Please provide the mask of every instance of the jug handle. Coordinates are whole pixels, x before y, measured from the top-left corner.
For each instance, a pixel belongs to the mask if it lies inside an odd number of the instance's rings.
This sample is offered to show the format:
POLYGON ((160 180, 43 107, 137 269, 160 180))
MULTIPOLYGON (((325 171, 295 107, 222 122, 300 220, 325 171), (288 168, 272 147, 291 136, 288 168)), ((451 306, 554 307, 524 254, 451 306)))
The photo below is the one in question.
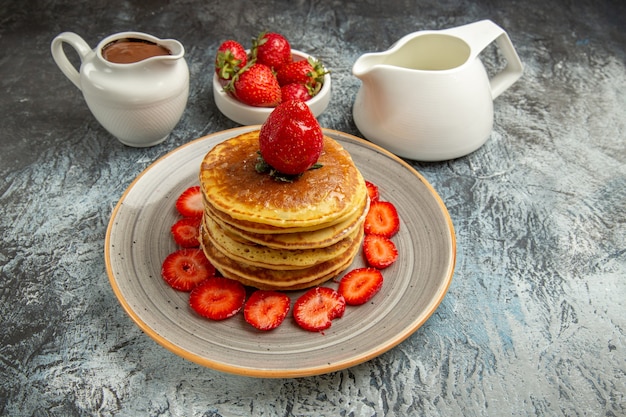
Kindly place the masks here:
POLYGON ((468 43, 471 49, 469 60, 473 60, 489 45, 495 41, 502 54, 507 62, 506 66, 498 73, 491 78, 490 84, 492 99, 496 98, 520 78, 523 72, 523 65, 507 33, 499 26, 489 20, 483 20, 474 23, 442 31, 460 38, 468 43))
POLYGON ((81 90, 80 79, 80 75, 76 68, 72 64, 67 57, 63 49, 63 43, 67 43, 75 49, 79 56, 81 63, 82 63, 86 56, 92 51, 88 44, 77 34, 70 32, 65 32, 56 36, 51 43, 51 52, 55 62, 64 74, 75 86, 81 90))

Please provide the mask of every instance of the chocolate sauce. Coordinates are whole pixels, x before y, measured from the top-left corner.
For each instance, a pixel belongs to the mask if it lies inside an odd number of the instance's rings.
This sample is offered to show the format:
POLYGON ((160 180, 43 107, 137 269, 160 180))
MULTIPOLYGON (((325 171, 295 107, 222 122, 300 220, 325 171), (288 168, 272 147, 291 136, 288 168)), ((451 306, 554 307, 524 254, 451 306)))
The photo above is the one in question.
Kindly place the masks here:
POLYGON ((122 64, 138 62, 151 57, 157 56, 170 55, 170 51, 162 46, 152 42, 140 39, 132 38, 125 38, 114 41, 108 44, 103 48, 102 53, 103 57, 109 62, 122 64))

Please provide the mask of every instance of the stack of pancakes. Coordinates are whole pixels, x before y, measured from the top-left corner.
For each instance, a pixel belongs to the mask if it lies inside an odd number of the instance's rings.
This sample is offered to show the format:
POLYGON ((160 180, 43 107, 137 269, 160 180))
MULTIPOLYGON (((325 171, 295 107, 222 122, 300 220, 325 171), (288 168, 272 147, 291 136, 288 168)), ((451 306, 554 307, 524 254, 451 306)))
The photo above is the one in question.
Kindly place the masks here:
POLYGON ((200 241, 206 256, 224 276, 261 289, 296 290, 318 285, 338 275, 348 267, 359 252, 363 236, 363 224, 369 201, 364 180, 346 150, 330 137, 324 137, 324 150, 318 161, 323 167, 307 171, 293 182, 282 182, 256 171, 259 130, 240 135, 216 145, 203 159, 199 176, 205 210, 202 223, 200 241))

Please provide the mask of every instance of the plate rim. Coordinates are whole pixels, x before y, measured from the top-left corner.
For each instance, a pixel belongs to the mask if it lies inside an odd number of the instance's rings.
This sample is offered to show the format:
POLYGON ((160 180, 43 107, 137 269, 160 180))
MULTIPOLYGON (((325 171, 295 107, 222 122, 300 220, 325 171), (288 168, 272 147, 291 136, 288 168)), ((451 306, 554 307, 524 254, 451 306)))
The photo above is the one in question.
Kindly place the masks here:
POLYGON ((111 261, 111 236, 118 213, 127 197, 139 181, 162 161, 185 148, 223 134, 226 140, 239 134, 258 129, 262 125, 249 125, 227 129, 201 136, 171 150, 160 156, 141 171, 126 188, 113 209, 107 226, 104 244, 104 254, 106 270, 111 287, 121 306, 139 328, 162 347, 196 364, 227 373, 251 377, 274 378, 297 378, 324 374, 348 368, 368 361, 396 347, 419 329, 434 313, 445 297, 451 284, 457 262, 457 246, 454 226, 446 206, 440 196, 424 176, 404 160, 380 146, 351 134, 332 129, 322 128, 325 135, 337 138, 346 138, 386 156, 403 166, 425 186, 430 196, 434 198, 445 219, 451 247, 450 258, 447 263, 448 273, 443 282, 439 294, 431 299, 421 320, 413 322, 402 331, 378 345, 374 348, 346 360, 331 364, 327 363, 303 369, 255 369, 228 364, 189 352, 155 331, 137 314, 123 295, 116 280, 111 261))

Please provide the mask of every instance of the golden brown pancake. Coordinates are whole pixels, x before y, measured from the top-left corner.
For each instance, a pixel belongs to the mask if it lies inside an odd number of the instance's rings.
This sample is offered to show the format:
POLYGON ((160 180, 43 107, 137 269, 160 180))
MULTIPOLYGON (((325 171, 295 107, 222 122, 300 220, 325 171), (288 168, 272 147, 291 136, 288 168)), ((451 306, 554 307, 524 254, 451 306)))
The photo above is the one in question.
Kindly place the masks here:
POLYGON ((215 211, 207 206, 207 217, 209 217, 230 234, 232 238, 244 242, 251 242, 277 249, 309 249, 325 247, 332 245, 354 232, 357 228, 362 227, 369 205, 369 199, 365 199, 359 210, 345 220, 329 226, 317 229, 308 228, 303 231, 295 231, 292 229, 287 233, 256 233, 237 227, 240 223, 229 217, 215 211))
POLYGON ((206 215, 203 220, 203 236, 221 252, 233 260, 248 265, 279 270, 304 269, 323 262, 331 260, 339 256, 349 248, 359 231, 356 227, 353 232, 334 244, 329 246, 310 249, 276 249, 254 243, 240 238, 234 237, 206 215))
POLYGON ((323 228, 333 226, 355 217, 359 214, 364 202, 360 202, 360 206, 355 206, 351 211, 347 211, 341 216, 327 223, 300 227, 281 227, 249 221, 237 219, 224 212, 218 210, 205 200, 204 201, 205 210, 209 216, 216 217, 229 224, 239 229, 249 233, 268 234, 304 233, 306 232, 317 231, 323 228))
POLYGON ((235 219, 254 224, 289 229, 333 224, 344 220, 356 211, 362 203, 367 193, 363 178, 354 164, 350 155, 340 144, 328 137, 324 137, 324 149, 318 161, 322 168, 307 171, 297 180, 291 183, 276 181, 267 175, 259 174, 255 168, 259 151, 258 130, 234 137, 215 146, 203 159, 200 170, 200 183, 204 198, 210 207, 235 219))
POLYGON ((324 136, 324 150, 318 161, 322 168, 307 171, 293 182, 281 182, 256 171, 259 145, 258 140, 259 131, 253 131, 232 138, 215 146, 203 159, 199 176, 205 210, 200 235, 201 246, 208 259, 224 276, 261 289, 295 290, 320 284, 338 275, 350 265, 359 251, 363 237, 363 224, 369 205, 368 195, 364 180, 346 150, 333 139, 324 136))
POLYGON ((251 266, 233 260, 220 251, 210 242, 205 233, 201 233, 202 239, 201 246, 207 258, 225 277, 236 280, 246 285, 261 289, 292 290, 307 288, 324 282, 338 275, 349 266, 360 251, 364 231, 360 228, 357 235, 353 240, 349 248, 336 258, 313 266, 308 268, 292 270, 276 270, 251 266))

